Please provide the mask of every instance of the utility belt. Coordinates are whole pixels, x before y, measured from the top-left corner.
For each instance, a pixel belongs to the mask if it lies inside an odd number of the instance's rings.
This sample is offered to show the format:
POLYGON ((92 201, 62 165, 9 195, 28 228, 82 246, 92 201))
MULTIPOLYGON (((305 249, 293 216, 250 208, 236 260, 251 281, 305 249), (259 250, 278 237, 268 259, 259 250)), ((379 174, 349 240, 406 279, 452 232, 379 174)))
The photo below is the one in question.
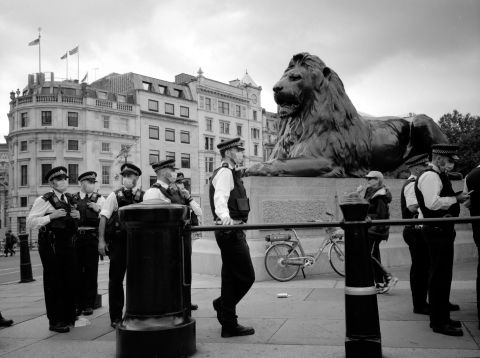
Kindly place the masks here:
POLYGON ((84 239, 89 238, 98 238, 98 228, 92 227, 79 227, 77 233, 77 238, 81 239, 84 238, 84 239))
POLYGON ((422 225, 405 225, 404 230, 410 231, 421 232, 422 228, 422 225))
POLYGON ((55 247, 59 246, 64 247, 74 247, 75 241, 75 235, 69 230, 52 230, 48 229, 44 226, 44 227, 40 228, 38 237, 40 237, 38 241, 39 245, 50 245, 55 253, 55 247))
MULTIPOLYGON (((246 224, 246 221, 241 220, 237 219, 232 219, 234 223, 234 225, 239 225, 246 224)), ((215 220, 215 225, 222 225, 222 223, 220 219, 216 219, 218 220, 215 220)))

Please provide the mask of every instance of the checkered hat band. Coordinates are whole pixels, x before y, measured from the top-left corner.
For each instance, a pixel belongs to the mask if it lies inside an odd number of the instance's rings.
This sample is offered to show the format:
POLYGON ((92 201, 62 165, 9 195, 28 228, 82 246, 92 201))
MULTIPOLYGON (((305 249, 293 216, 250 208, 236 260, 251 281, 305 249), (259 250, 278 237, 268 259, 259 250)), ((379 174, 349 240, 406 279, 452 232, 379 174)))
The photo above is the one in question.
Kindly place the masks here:
POLYGON ((62 175, 66 175, 65 176, 68 174, 64 171, 62 170, 58 170, 60 171, 55 172, 50 175, 48 180, 50 180, 55 177, 62 175))
POLYGON ((132 173, 138 176, 140 176, 140 173, 137 171, 131 168, 127 167, 128 168, 123 168, 125 169, 121 172, 124 173, 132 173))
POLYGON ((221 150, 227 150, 231 148, 240 147, 242 147, 240 143, 236 142, 234 143, 228 144, 218 149, 221 150))
POLYGON ((96 180, 96 177, 93 175, 88 175, 83 177, 79 180, 89 180, 91 179, 96 180))
POLYGON ((166 168, 170 168, 174 169, 175 168, 174 164, 170 164, 170 163, 165 165, 159 166, 153 166, 154 171, 158 171, 158 170, 166 168))
POLYGON ((442 155, 456 155, 457 153, 457 151, 456 150, 438 149, 434 149, 433 148, 432 153, 442 155))

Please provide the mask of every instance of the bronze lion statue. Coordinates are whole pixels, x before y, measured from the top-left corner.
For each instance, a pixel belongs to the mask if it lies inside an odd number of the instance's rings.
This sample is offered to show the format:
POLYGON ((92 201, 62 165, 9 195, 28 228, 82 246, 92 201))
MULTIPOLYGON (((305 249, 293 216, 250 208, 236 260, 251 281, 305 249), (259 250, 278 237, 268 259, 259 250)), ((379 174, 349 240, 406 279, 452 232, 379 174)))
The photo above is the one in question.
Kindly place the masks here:
POLYGON ((319 58, 307 52, 294 55, 280 80, 273 86, 274 98, 279 107, 278 113, 280 118, 278 140, 268 161, 254 165, 247 169, 246 174, 251 175, 345 177, 362 177, 370 170, 378 170, 394 178, 401 170, 403 162, 413 156, 429 152, 432 144, 449 142, 438 125, 427 115, 418 115, 409 120, 397 117, 385 117, 370 119, 360 116, 346 93, 342 82, 338 75, 319 58))

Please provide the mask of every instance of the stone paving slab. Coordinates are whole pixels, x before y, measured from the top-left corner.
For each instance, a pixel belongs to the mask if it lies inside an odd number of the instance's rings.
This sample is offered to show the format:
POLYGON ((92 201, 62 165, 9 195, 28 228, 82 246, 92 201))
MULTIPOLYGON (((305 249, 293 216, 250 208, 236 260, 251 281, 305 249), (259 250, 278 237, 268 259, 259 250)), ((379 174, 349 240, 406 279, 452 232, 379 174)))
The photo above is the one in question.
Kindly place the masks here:
POLYGON ((70 358, 111 358, 115 358, 115 342, 107 341, 86 341, 64 340, 42 340, 12 352, 2 355, 2 358, 25 358, 29 357, 36 358, 49 358, 53 357, 70 358))
POLYGON ((3 356, 3 355, 28 346, 36 342, 40 341, 40 339, 31 339, 15 338, 11 338, 1 337, 0 340, 0 356, 4 357, 3 356))
POLYGON ((15 325, 6 329, 2 329, 0 332, 0 338, 6 337, 13 338, 31 338, 44 339, 48 338, 58 333, 49 331, 49 324, 46 315, 41 316, 15 325))

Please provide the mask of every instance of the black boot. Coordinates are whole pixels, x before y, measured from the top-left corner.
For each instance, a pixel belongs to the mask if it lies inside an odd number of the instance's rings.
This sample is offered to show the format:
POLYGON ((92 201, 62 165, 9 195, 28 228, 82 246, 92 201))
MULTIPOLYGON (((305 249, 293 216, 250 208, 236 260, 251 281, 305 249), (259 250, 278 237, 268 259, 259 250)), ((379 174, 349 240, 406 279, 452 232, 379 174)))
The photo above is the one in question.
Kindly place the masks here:
POLYGON ((1 314, 0 312, 0 327, 8 327, 12 325, 13 324, 13 320, 9 319, 5 319, 1 314))

